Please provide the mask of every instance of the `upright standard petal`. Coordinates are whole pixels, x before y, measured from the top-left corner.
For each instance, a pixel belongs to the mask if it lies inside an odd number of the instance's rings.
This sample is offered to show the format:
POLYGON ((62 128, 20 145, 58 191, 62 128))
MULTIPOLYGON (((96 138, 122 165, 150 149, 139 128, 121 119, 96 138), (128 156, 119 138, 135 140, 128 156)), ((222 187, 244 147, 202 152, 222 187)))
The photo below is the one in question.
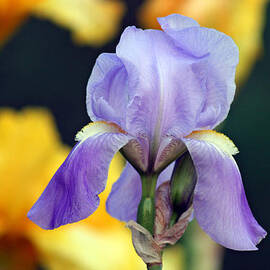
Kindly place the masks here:
MULTIPOLYGON (((120 220, 127 222, 130 220, 136 220, 137 216, 137 211, 139 203, 141 199, 142 192, 140 176, 136 170, 127 162, 126 166, 118 180, 114 184, 111 191, 106 203, 107 212, 112 216, 120 220)), ((174 163, 169 166, 160 174, 158 178, 157 187, 166 181, 170 179, 173 169, 174 163)))
POLYGON ((237 46, 230 37, 216 30, 200 27, 192 19, 179 15, 174 14, 163 18, 158 19, 162 28, 173 40, 179 49, 189 55, 202 60, 193 65, 193 70, 200 81, 201 87, 205 91, 206 99, 200 115, 198 119, 197 128, 212 128, 214 127, 226 118, 228 112, 235 93, 235 84, 234 80, 236 67, 238 63, 239 54, 237 46))
POLYGON ((121 119, 125 119, 126 109, 128 101, 127 76, 127 73, 122 62, 120 60, 115 54, 109 53, 102 53, 97 59, 94 67, 88 82, 87 89, 87 95, 86 100, 88 113, 92 121, 97 121, 101 120, 110 121, 114 122, 125 128, 125 122, 121 119))
POLYGON ((200 80, 197 79, 191 65, 198 61, 197 58, 184 54, 177 48, 172 40, 163 31, 153 30, 143 30, 128 26, 122 35, 116 50, 116 54, 120 58, 124 65, 128 75, 130 103, 128 107, 127 122, 127 130, 134 135, 138 133, 144 133, 149 137, 152 142, 159 144, 163 135, 168 134, 180 136, 189 134, 194 129, 197 118, 197 114, 201 111, 204 101, 204 94, 200 87, 200 80))
POLYGON ((80 141, 75 146, 65 161, 55 174, 45 190, 41 196, 29 212, 28 217, 39 226, 45 229, 53 229, 65 224, 76 222, 87 217, 95 211, 99 204, 99 199, 98 194, 104 190, 107 178, 109 165, 115 153, 129 141, 130 137, 116 125, 103 122, 97 122, 88 125, 81 131, 77 134, 76 139, 80 141))
POLYGON ((161 17, 157 19, 161 27, 164 31, 178 31, 187 28, 193 27, 200 26, 195 20, 189 17, 178 14, 172 14, 165 17, 161 17))
POLYGON ((207 131, 195 132, 183 139, 192 157, 196 170, 198 179, 194 194, 194 213, 199 224, 206 233, 211 236, 214 241, 228 248, 239 250, 257 250, 256 245, 265 237, 266 233, 258 224, 254 218, 248 205, 243 186, 240 173, 236 163, 231 154, 237 153, 237 149, 234 145, 225 135, 212 131, 207 131))

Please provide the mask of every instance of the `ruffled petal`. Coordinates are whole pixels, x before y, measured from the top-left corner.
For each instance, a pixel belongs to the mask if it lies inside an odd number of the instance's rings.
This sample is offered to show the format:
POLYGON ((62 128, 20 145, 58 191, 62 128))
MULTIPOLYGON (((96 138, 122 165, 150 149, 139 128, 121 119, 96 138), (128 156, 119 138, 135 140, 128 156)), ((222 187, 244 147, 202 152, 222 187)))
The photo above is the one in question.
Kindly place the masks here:
MULTIPOLYGON (((107 212, 112 216, 122 221, 128 222, 130 220, 136 221, 137 215, 137 211, 139 203, 141 199, 142 190, 141 189, 141 183, 140 176, 136 170, 127 162, 127 163, 119 179, 115 182, 113 186, 110 194, 107 200, 106 205, 107 212)), ((157 187, 166 181, 170 179, 173 170, 174 164, 172 164, 165 169, 160 175, 157 183, 157 187)))
POLYGON ((28 217, 39 226, 45 229, 53 229, 65 224, 76 222, 87 217, 95 211, 99 204, 99 199, 98 195, 104 190, 107 179, 109 165, 115 153, 129 141, 130 137, 124 133, 121 129, 114 124, 110 124, 102 122, 97 122, 88 125, 83 130, 78 133, 76 137, 80 142, 76 144, 72 151, 58 170, 53 177, 44 192, 28 213, 28 217))
POLYGON ((164 31, 177 31, 182 30, 186 28, 195 27, 197 26, 198 27, 200 26, 195 20, 189 17, 184 16, 179 14, 172 14, 165 17, 161 17, 157 19, 161 27, 164 31))
POLYGON ((206 233, 211 236, 214 241, 228 248, 239 250, 257 250, 256 245, 265 237, 266 233, 254 218, 248 205, 244 190, 240 173, 236 163, 232 156, 237 150, 233 143, 224 135, 213 131, 194 132, 187 138, 183 139, 192 157, 196 169, 198 180, 195 188, 193 206, 194 204, 194 212, 199 224, 206 233))
POLYGON ((88 82, 87 89, 87 96, 86 100, 88 113, 92 121, 97 121, 102 120, 114 122, 125 128, 125 122, 122 120, 125 119, 127 103, 128 103, 128 90, 126 89, 127 85, 127 74, 123 64, 120 60, 115 54, 109 53, 102 53, 97 59, 94 67, 88 82))
POLYGON ((197 123, 197 128, 213 128, 225 119, 228 113, 235 91, 235 84, 234 80, 236 67, 238 63, 239 54, 237 46, 230 37, 216 30, 200 27, 192 19, 179 15, 174 14, 163 18, 158 19, 162 28, 172 39, 180 51, 202 60, 200 62, 193 65, 193 70, 195 73, 198 80, 200 80, 201 89, 205 91, 206 99, 197 123))
POLYGON ((197 119, 197 115, 201 110, 204 103, 204 94, 200 87, 200 81, 196 77, 192 65, 198 62, 197 58, 183 53, 177 48, 172 40, 163 31, 153 30, 142 30, 135 27, 128 27, 123 33, 116 50, 116 53, 123 63, 127 72, 128 76, 130 102, 128 107, 127 120, 127 130, 135 136, 142 133, 147 135, 151 141, 159 143, 163 135, 168 134, 179 136, 187 135, 194 129, 197 119))

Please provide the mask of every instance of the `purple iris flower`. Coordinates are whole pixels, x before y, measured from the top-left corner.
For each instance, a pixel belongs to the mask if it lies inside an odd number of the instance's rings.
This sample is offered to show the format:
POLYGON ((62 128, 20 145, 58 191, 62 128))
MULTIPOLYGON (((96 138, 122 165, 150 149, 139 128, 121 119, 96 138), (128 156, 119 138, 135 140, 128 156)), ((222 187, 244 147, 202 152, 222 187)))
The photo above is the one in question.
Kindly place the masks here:
POLYGON ((174 161, 186 151, 190 153, 196 170, 197 178, 193 201, 194 215, 202 229, 217 242, 226 247, 239 250, 255 250, 257 245, 266 234, 253 217, 246 198, 239 170, 232 156, 237 150, 233 143, 224 135, 211 130, 226 118, 235 92, 235 72, 238 61, 238 48, 230 37, 215 30, 201 27, 193 19, 176 14, 157 19, 163 30, 143 30, 128 26, 123 33, 115 53, 104 53, 99 56, 94 67, 87 86, 87 111, 93 122, 82 129, 76 136, 78 142, 62 165, 55 174, 45 190, 28 214, 30 219, 44 229, 51 229, 86 218, 96 210, 99 204, 99 195, 105 188, 109 165, 115 153, 120 150, 128 161, 118 181, 114 184, 107 202, 107 210, 113 216, 124 221, 135 220, 142 192, 140 174, 160 174, 158 184, 170 178, 174 161))

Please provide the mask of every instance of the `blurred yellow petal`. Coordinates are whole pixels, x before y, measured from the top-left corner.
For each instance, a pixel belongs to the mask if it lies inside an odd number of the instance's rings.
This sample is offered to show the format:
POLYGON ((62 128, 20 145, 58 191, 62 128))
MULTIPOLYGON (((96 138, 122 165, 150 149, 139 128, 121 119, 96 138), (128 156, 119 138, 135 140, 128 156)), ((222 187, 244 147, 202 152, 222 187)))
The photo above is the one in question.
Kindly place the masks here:
POLYGON ((32 230, 31 233, 31 237, 39 248, 43 255, 45 266, 52 270, 60 270, 64 269, 75 270, 89 270, 93 269, 97 270, 112 269, 117 269, 144 270, 145 266, 135 252, 132 246, 131 238, 127 230, 125 231, 110 230, 104 231, 89 230, 89 227, 78 224, 74 224, 52 231, 39 231, 42 229, 32 230))
POLYGON ((0 45, 15 31, 17 27, 21 25, 26 18, 30 15, 35 15, 45 19, 49 19, 63 27, 69 29, 72 33, 72 37, 77 43, 91 45, 101 45, 108 41, 116 34, 122 19, 124 11, 124 5, 121 0, 47 0, 0 0, 0 45))
POLYGON ((262 33, 265 20, 265 11, 267 0, 203 0, 169 0, 165 1, 161 0, 146 0, 142 6, 139 13, 139 19, 142 25, 147 28, 160 28, 155 18, 159 17, 166 16, 172 13, 179 13, 193 18, 201 24, 202 26, 214 28, 231 36, 240 48, 240 61, 237 72, 237 77, 240 82, 244 80, 248 76, 253 64, 257 58, 262 46, 262 33))
POLYGON ((36 6, 35 9, 34 14, 43 18, 48 18, 60 25, 71 30, 73 38, 76 42, 83 44, 100 45, 111 39, 116 33, 119 27, 124 10, 124 4, 118 0, 110 0, 112 1, 100 0, 45 0, 36 6))
MULTIPOLYGON (((121 270, 127 269, 132 270, 145 270, 145 265, 135 252, 132 245, 131 236, 127 229, 123 230, 102 231, 90 230, 86 226, 78 224, 74 224, 52 231, 41 231, 37 228, 29 232, 37 247, 38 246, 44 260, 43 264, 52 270, 89 270, 93 269, 98 270, 110 269, 121 270)), ((183 270, 183 252, 179 245, 165 249, 163 256, 163 270, 183 270)))
POLYGON ((5 229, 21 229, 22 224, 29 223, 25 216, 27 212, 38 197, 59 165, 64 159, 68 153, 69 149, 60 142, 52 117, 46 110, 40 109, 27 109, 19 113, 8 109, 0 109, 0 183, 1 187, 0 192, 0 214, 1 225, 5 221, 5 229))
POLYGON ((7 39, 8 36, 15 30, 17 26, 21 24, 22 22, 27 16, 35 4, 43 0, 0 0, 0 44, 7 39))

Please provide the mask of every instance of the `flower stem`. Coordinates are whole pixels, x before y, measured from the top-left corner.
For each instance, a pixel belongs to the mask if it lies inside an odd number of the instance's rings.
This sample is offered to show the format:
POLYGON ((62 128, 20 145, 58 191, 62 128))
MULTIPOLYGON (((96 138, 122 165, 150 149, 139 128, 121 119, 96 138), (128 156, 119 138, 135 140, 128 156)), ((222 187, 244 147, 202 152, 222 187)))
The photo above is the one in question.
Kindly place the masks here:
POLYGON ((154 227, 155 211, 154 199, 150 197, 142 197, 142 198, 138 207, 138 209, 137 222, 145 228, 153 235, 154 231, 154 227))
POLYGON ((137 220, 138 223, 144 227, 153 235, 154 231, 155 209, 155 194, 157 179, 158 175, 141 175, 142 187, 142 197, 140 203, 138 207, 137 220))
MULTIPOLYGON (((141 175, 142 187, 142 197, 140 203, 138 207, 137 220, 137 222, 145 228, 153 235, 154 235, 154 231, 155 211, 155 194, 158 175, 154 174, 155 175, 141 175)), ((151 264, 147 265, 147 270, 162 270, 162 264, 151 264)))

